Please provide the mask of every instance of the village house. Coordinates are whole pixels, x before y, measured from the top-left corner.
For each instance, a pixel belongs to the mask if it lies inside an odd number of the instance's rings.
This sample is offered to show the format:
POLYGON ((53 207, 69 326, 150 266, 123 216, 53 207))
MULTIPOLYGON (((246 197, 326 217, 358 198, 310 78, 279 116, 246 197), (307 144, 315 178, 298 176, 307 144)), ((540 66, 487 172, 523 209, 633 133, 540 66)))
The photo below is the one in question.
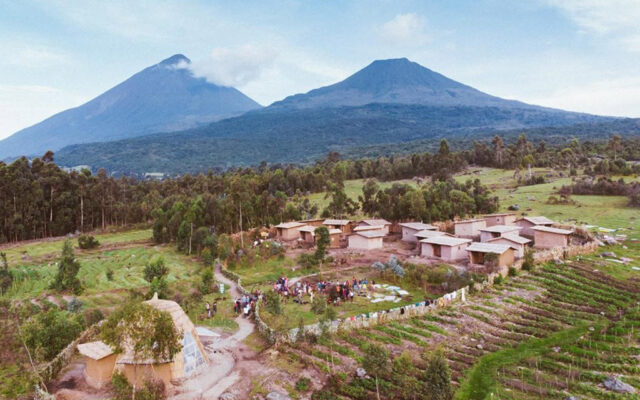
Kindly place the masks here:
POLYGON ((358 227, 382 227, 383 232, 387 235, 389 234, 389 230, 392 223, 383 219, 367 219, 359 222, 358 227))
POLYGON ((144 302, 158 310, 169 313, 176 328, 182 335, 182 350, 176 354, 172 360, 158 360, 146 359, 142 360, 135 358, 131 346, 125 346, 123 353, 115 355, 113 361, 109 358, 113 353, 112 349, 102 341, 92 342, 77 346, 80 352, 85 356, 86 365, 84 373, 88 383, 97 383, 109 381, 115 369, 122 372, 130 383, 137 381, 137 385, 142 385, 146 379, 161 379, 166 387, 172 387, 172 381, 189 376, 208 363, 209 359, 201 343, 195 327, 181 307, 174 301, 158 299, 156 292, 153 299, 144 302))
POLYGON ((425 239, 440 236, 447 236, 452 237, 454 236, 450 234, 442 231, 434 230, 423 230, 414 234, 418 240, 419 241, 423 239, 425 239))
POLYGON ((91 386, 98 389, 110 383, 115 365, 116 360, 116 356, 110 346, 101 341, 97 341, 77 345, 78 352, 85 358, 85 369, 83 373, 86 382, 91 386))
POLYGON ((521 227, 513 225, 496 225, 480 229, 480 242, 487 242, 492 239, 500 237, 508 234, 517 235, 521 227))
POLYGON ((511 246, 504 244, 499 244, 475 242, 467 246, 466 250, 468 253, 470 263, 484 265, 485 261, 486 255, 491 253, 497 255, 496 266, 500 267, 509 266, 513 264, 515 257, 515 253, 511 246))
POLYGON ((342 240, 342 231, 338 229, 329 229, 330 241, 329 248, 333 249, 342 247, 341 238, 342 240))
POLYGON ((526 236, 531 238, 534 236, 534 232, 532 228, 535 226, 545 226, 549 227, 555 223, 546 217, 542 216, 537 216, 535 217, 524 217, 520 219, 516 220, 515 224, 521 227, 520 236, 526 236))
POLYGON ((486 220, 486 226, 489 227, 496 225, 513 225, 516 220, 516 213, 497 213, 491 214, 483 215, 482 219, 486 220))
POLYGON ((568 246, 569 242, 569 237, 572 233, 572 230, 561 229, 545 226, 536 226, 531 228, 534 232, 534 248, 546 249, 559 247, 563 248, 568 246))
POLYGON ((366 250, 379 249, 383 247, 383 239, 385 235, 382 231, 378 230, 371 231, 367 231, 359 232, 353 234, 348 237, 348 249, 366 250))
POLYGON ((277 238, 283 241, 289 241, 296 240, 300 238, 300 233, 298 229, 306 225, 304 223, 298 222, 292 221, 294 222, 288 222, 282 223, 276 226, 277 234, 277 238))
POLYGON ((524 257, 527 245, 531 244, 531 240, 517 235, 518 234, 508 234, 498 237, 488 240, 487 243, 498 244, 503 244, 508 245, 514 250, 516 258, 520 258, 524 257))
POLYGON ((386 234, 384 228, 385 227, 381 225, 379 226, 372 225, 374 226, 365 225, 363 226, 357 226, 353 228, 352 232, 374 231, 380 231, 386 234))
POLYGON ((345 235, 351 233, 352 229, 352 221, 348 220, 340 219, 327 219, 322 223, 330 229, 338 229, 345 235))
POLYGON ((297 221, 299 222, 309 226, 318 227, 323 225, 324 219, 309 219, 305 220, 297 221))
POLYGON ((480 235, 480 230, 486 227, 486 221, 483 219, 468 219, 470 220, 456 221, 454 223, 454 230, 455 236, 464 238, 475 239, 473 240, 479 239, 480 235))
POLYGON ((420 240, 420 254, 424 257, 429 257, 438 258, 444 261, 450 262, 463 259, 467 257, 466 249, 471 240, 442 235, 420 240))
POLYGON ((420 222, 408 222, 399 224, 402 229, 402 240, 408 242, 417 242, 418 238, 414 235, 417 233, 424 230, 434 230, 438 229, 434 226, 420 222))
POLYGON ((315 232, 316 226, 306 225, 299 228, 298 229, 299 235, 299 239, 304 242, 307 243, 311 243, 311 244, 315 243, 315 232))

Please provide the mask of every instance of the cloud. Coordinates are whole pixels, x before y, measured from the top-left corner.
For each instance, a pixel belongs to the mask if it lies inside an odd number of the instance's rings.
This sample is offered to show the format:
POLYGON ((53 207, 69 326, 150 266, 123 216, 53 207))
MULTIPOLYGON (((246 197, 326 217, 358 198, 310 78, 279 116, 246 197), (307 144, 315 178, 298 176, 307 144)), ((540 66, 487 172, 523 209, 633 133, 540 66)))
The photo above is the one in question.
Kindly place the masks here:
POLYGON ((583 30, 596 35, 615 39, 629 51, 640 52, 640 6, 640 1, 636 0, 545 0, 546 3, 561 10, 577 25, 583 30))
POLYGON ((189 66, 196 76, 201 76, 214 83, 219 85, 237 87, 242 87, 253 81, 258 79, 264 71, 272 66, 277 56, 277 51, 272 48, 248 44, 232 48, 226 47, 216 48, 211 51, 208 58, 195 61, 189 66))
POLYGON ((385 41, 395 45, 422 45, 431 41, 431 37, 426 32, 426 23, 424 18, 414 13, 408 13, 406 14, 398 14, 392 19, 383 24, 378 30, 378 35, 385 41))
POLYGON ((583 84, 565 88, 554 92, 548 96, 528 100, 532 103, 552 107, 596 114, 603 115, 630 117, 640 117, 640 78, 625 78, 597 81, 590 84, 583 84))

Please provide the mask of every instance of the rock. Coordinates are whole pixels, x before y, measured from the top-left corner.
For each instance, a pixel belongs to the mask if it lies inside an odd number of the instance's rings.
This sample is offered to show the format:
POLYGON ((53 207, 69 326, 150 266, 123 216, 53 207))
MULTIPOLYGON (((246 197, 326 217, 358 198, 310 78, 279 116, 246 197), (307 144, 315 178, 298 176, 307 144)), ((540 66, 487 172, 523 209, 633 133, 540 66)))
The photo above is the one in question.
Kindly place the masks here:
POLYGON ((515 204, 511 205, 507 208, 511 211, 516 211, 520 210, 520 208, 518 204, 515 204))
POLYGON ((634 261, 630 258, 624 257, 621 257, 620 260, 625 264, 627 264, 631 262, 632 261, 634 261))
POLYGON ((610 245, 617 245, 618 243, 614 238, 610 237, 605 237, 605 242, 610 245))
POLYGON ((528 196, 527 199, 530 201, 536 201, 536 197, 532 196, 528 196))
POLYGON ((236 400, 236 396, 234 394, 227 392, 226 392, 219 396, 219 400, 236 400))
POLYGON ((557 346, 552 348, 555 353, 560 353, 558 352, 562 349, 561 348, 557 346))
POLYGON ((604 252, 599 255, 602 257, 610 257, 615 258, 617 257, 615 253, 613 252, 604 252))
POLYGON ((483 348, 482 344, 478 344, 476 347, 478 348, 476 349, 483 350, 483 348))
POLYGON ((593 331, 596 329, 593 327, 589 327, 588 329, 589 331, 593 331))
POLYGON ((602 247, 606 245, 600 240, 598 239, 595 239, 595 243, 599 246, 602 247))
POLYGON ((565 263, 561 260, 557 258, 553 258, 555 259, 553 260, 556 265, 560 265, 565 263))
POLYGON ((361 368, 357 368, 356 371, 356 376, 359 378, 365 378, 367 375, 367 373, 365 369, 361 368))
POLYGON ((619 393, 625 393, 632 394, 636 393, 636 389, 632 386, 626 383, 625 383, 614 377, 609 377, 604 380, 603 385, 608 389, 612 391, 619 393))
POLYGON ((569 396, 564 399, 565 400, 578 400, 578 398, 574 396, 569 396))
POLYGON ((266 396, 266 400, 291 400, 290 396, 281 392, 273 391, 275 392, 271 392, 266 396))

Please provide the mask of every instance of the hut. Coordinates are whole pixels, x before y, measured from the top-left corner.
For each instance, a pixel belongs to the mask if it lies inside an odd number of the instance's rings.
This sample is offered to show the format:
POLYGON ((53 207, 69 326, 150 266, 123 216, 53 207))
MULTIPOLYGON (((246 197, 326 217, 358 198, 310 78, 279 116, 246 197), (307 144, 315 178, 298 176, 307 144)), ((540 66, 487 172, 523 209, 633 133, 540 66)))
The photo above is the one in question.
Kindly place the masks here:
POLYGON ((418 240, 419 241, 423 239, 425 239, 440 236, 447 236, 452 237, 454 236, 450 234, 442 231, 434 230, 423 230, 414 234, 418 240))
POLYGON ((299 222, 309 226, 318 227, 323 225, 324 219, 309 219, 305 220, 297 221, 299 222))
POLYGON ((359 232, 353 234, 348 237, 348 248, 351 249, 366 250, 379 249, 383 247, 383 239, 385 235, 383 231, 365 231, 359 232))
POLYGON ((522 228, 520 235, 523 236, 532 237, 534 236, 534 232, 532 228, 536 226, 545 226, 549 227, 555 223, 548 218, 543 216, 537 216, 535 217, 524 217, 520 219, 516 220, 515 224, 522 228))
POLYGON ((85 367, 83 374, 87 383, 91 386, 99 389, 110 383, 115 365, 116 356, 110 346, 101 341, 97 341, 77 345, 78 352, 85 358, 85 367))
POLYGON ((496 225, 513 225, 516 220, 516 213, 496 213, 492 214, 483 215, 482 219, 486 220, 486 226, 489 227, 496 225))
POLYGON ((311 243, 311 244, 315 243, 315 231, 316 227, 309 225, 305 225, 297 229, 299 233, 299 239, 306 243, 311 243))
POLYGON ((114 354, 108 346, 101 342, 86 343, 83 347, 84 354, 87 364, 85 375, 90 377, 87 381, 101 382, 110 381, 114 369, 122 372, 130 383, 136 381, 138 385, 142 385, 145 380, 154 379, 162 380, 166 387, 172 387, 172 381, 189 376, 207 364, 209 360, 200 341, 196 328, 182 309, 176 302, 167 300, 159 300, 156 293, 152 299, 144 302, 160 311, 166 312, 171 316, 173 323, 182 336, 182 350, 175 355, 173 359, 160 360, 146 359, 141 360, 135 357, 130 345, 125 345, 122 353, 114 356, 112 367, 110 371, 108 367, 112 361, 107 358, 114 354))
POLYGON ((474 242, 466 248, 469 258, 470 263, 475 264, 485 264, 485 255, 491 253, 497 255, 497 266, 500 267, 509 266, 513 264, 515 257, 514 251, 509 245, 488 243, 474 242))
POLYGON ((531 228, 534 233, 534 247, 544 249, 555 248, 559 247, 563 248, 568 246, 569 242, 569 237, 572 232, 571 230, 561 229, 545 226, 535 226, 531 228))
POLYGON ((408 222, 399 224, 402 229, 402 240, 408 242, 417 242, 418 238, 414 235, 417 233, 424 230, 434 230, 438 229, 434 226, 420 222, 408 222))
POLYGON ((338 248, 342 247, 341 239, 342 235, 342 231, 338 229, 329 229, 330 241, 329 248, 338 248))
POLYGON ((387 234, 388 230, 385 233, 385 227, 381 225, 377 226, 373 225, 372 226, 366 225, 360 225, 353 228, 352 232, 376 231, 380 231, 386 234, 387 234))
POLYGON ((351 233, 352 229, 352 223, 350 220, 340 219, 327 219, 322 223, 330 229, 339 229, 344 235, 351 233))
POLYGON ((510 234, 513 235, 513 234, 517 235, 521 227, 513 225, 495 225, 480 229, 480 242, 488 242, 489 240, 510 234))
POLYGON ((442 235, 420 240, 421 251, 420 252, 421 256, 438 258, 444 261, 454 261, 463 259, 467 257, 466 249, 471 240, 442 235))
POLYGON ((359 222, 358 227, 382 227, 383 232, 387 235, 389 234, 389 230, 392 223, 383 219, 367 219, 359 222))
POLYGON ((478 239, 480 236, 480 229, 486 228, 486 221, 483 219, 468 219, 470 220, 454 221, 454 228, 455 236, 465 238, 474 239, 478 239))
POLYGON ((278 239, 285 241, 289 241, 296 240, 300 238, 300 232, 297 230, 306 224, 299 222, 292 221, 294 222, 288 222, 282 223, 276 226, 278 239))
POLYGON ((515 253, 515 257, 520 258, 524 257, 527 245, 532 242, 531 240, 517 235, 518 234, 509 234, 498 237, 488 240, 487 243, 499 244, 503 244, 508 245, 513 249, 515 253))

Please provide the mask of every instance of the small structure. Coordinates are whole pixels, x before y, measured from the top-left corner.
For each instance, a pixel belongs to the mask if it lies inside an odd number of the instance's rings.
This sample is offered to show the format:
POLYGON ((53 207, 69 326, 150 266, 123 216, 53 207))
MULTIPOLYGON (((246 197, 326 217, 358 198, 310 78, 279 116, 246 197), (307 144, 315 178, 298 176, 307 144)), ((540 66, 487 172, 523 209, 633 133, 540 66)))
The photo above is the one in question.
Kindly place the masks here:
POLYGON ((567 247, 569 243, 569 236, 572 232, 571 230, 561 229, 545 226, 536 226, 531 228, 534 232, 534 247, 537 248, 546 249, 560 247, 567 247))
POLYGON ((358 227, 376 226, 381 226, 386 236, 387 235, 389 234, 389 229, 392 224, 390 222, 383 219, 365 219, 367 220, 362 220, 358 225, 358 227))
POLYGON ((402 240, 408 242, 417 242, 418 238, 414 235, 417 233, 424 230, 436 230, 437 227, 427 224, 420 222, 408 222, 399 224, 402 229, 402 240))
POLYGON ((338 248, 342 247, 341 240, 342 235, 342 231, 338 229, 329 229, 330 241, 329 248, 338 248))
POLYGON ((486 227, 486 221, 483 219, 468 219, 470 220, 456 221, 454 223, 454 228, 455 236, 460 237, 472 239, 478 239, 480 236, 480 230, 486 227))
POLYGON ((91 386, 98 389, 110 383, 116 360, 116 356, 110 346, 101 341, 97 341, 77 345, 77 348, 80 354, 85 357, 85 369, 83 372, 86 382, 91 386))
POLYGON ((304 223, 298 222, 292 221, 294 222, 288 222, 282 223, 276 226, 278 239, 285 241, 289 241, 296 240, 300 238, 300 234, 298 229, 306 225, 304 223))
POLYGON ((515 234, 516 236, 522 228, 518 226, 512 225, 495 225, 480 229, 480 242, 488 242, 489 240, 510 234, 515 234))
POLYGON ((352 249, 365 250, 379 249, 383 247, 383 239, 385 235, 383 231, 377 230, 372 231, 368 231, 358 232, 353 234, 348 237, 348 248, 352 249))
POLYGON ((500 237, 488 240, 487 243, 499 244, 503 244, 508 245, 513 249, 517 258, 523 258, 527 246, 532 240, 516 235, 518 234, 507 234, 500 237))
POLYGON ((350 220, 338 219, 328 219, 324 220, 323 225, 324 225, 331 229, 337 229, 341 230, 342 234, 347 234, 351 233, 352 227, 352 223, 350 220))
POLYGON ((486 255, 490 253, 497 255, 496 264, 499 267, 509 266, 513 264, 515 257, 514 251, 509 245, 488 243, 474 242, 466 248, 469 256, 470 263, 475 264, 485 264, 486 255))
POLYGON ((414 234, 418 240, 419 241, 423 239, 432 238, 432 237, 445 236, 452 237, 454 236, 450 234, 442 231, 434 230, 423 230, 414 234))
POLYGON ((386 233, 385 231, 385 227, 382 225, 377 226, 373 225, 372 226, 366 225, 360 225, 353 228, 352 232, 374 231, 382 231, 386 235, 388 232, 388 227, 386 233))
POLYGON ((535 217, 524 217, 518 220, 514 223, 518 226, 522 228, 520 235, 530 237, 534 237, 534 232, 532 228, 535 226, 545 226, 549 227, 555 223, 548 218, 543 216, 537 216, 535 217))
POLYGON ((174 325, 182 337, 182 350, 174 355, 173 359, 161 360, 146 359, 142 360, 136 358, 130 345, 125 344, 123 353, 115 355, 113 362, 109 358, 113 353, 110 347, 102 342, 94 342, 78 345, 79 349, 86 359, 85 375, 89 377, 86 382, 99 382, 110 381, 114 370, 122 372, 130 383, 137 381, 137 385, 141 385, 148 379, 161 379, 166 387, 172 387, 171 382, 188 376, 207 364, 209 360, 200 341, 196 328, 181 307, 174 301, 158 299, 157 292, 152 299, 145 302, 146 304, 170 315, 174 325), (108 365, 112 365, 109 371, 108 365))
POLYGON ((420 252, 421 256, 439 258, 445 261, 454 261, 463 259, 467 257, 466 249, 471 240, 442 235, 420 240, 421 251, 420 252))
POLYGON ((324 219, 306 219, 308 220, 304 220, 298 221, 301 223, 315 227, 318 227, 323 225, 324 219))
POLYGON ((487 214, 482 217, 486 222, 486 226, 489 227, 496 225, 513 225, 516 220, 516 213, 497 213, 493 214, 487 214))
POLYGON ((311 243, 311 244, 315 243, 315 231, 316 227, 309 225, 304 225, 303 227, 297 228, 299 233, 299 239, 306 243, 311 243))

